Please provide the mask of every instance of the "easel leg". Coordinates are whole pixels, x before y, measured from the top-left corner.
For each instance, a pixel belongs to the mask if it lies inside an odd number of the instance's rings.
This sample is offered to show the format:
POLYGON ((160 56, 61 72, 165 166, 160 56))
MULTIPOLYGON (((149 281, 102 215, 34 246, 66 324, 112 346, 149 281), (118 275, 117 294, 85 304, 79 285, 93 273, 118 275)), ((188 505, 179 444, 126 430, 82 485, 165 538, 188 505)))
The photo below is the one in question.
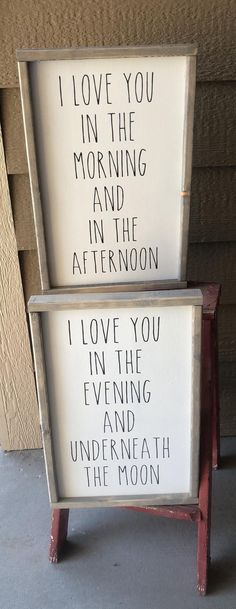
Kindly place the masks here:
POLYGON ((219 392, 218 363, 218 347, 217 326, 217 322, 216 317, 212 323, 212 354, 213 368, 212 372, 213 378, 213 414, 212 412, 213 419, 212 423, 213 433, 212 458, 212 465, 213 469, 218 469, 220 462, 220 415, 219 392))
POLYGON ((63 548, 63 546, 66 540, 68 528, 69 509, 54 509, 52 512, 51 530, 51 534, 49 552, 49 561, 53 563, 57 563, 60 557, 60 554, 63 548))
POLYGON ((197 578, 198 580, 197 584, 198 590, 201 595, 205 595, 207 590, 207 580, 208 568, 210 561, 210 542, 211 520, 211 473, 207 471, 203 481, 202 479, 199 495, 199 505, 201 513, 201 518, 198 524, 198 537, 197 560, 197 578))
POLYGON ((213 400, 212 385, 212 370, 211 347, 211 322, 206 319, 203 323, 202 368, 202 405, 201 428, 200 484, 199 493, 199 505, 201 516, 198 526, 197 572, 197 584, 198 590, 201 595, 205 595, 207 590, 207 580, 208 568, 210 560, 210 543, 211 521, 211 488, 212 466, 212 404, 213 400))

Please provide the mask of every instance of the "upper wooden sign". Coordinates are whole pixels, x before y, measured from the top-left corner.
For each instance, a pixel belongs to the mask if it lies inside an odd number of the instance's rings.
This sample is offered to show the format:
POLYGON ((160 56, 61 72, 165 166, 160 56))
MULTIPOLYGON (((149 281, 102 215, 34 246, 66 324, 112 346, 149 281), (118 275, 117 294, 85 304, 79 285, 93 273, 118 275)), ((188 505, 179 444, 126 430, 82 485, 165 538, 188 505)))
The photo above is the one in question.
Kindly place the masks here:
POLYGON ((17 52, 28 159, 39 257, 42 289, 97 286, 120 284, 136 286, 140 281, 180 286, 186 279, 186 264, 188 236, 194 96, 195 86, 196 47, 183 45, 166 47, 108 48, 65 50, 22 50, 17 52))

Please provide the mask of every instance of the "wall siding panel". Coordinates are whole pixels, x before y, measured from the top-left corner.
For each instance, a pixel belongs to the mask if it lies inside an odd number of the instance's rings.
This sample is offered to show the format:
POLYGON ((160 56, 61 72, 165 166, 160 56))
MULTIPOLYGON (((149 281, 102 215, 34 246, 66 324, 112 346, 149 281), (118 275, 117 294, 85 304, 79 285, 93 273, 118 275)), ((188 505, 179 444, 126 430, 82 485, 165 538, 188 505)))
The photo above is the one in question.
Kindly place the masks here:
POLYGON ((221 416, 221 434, 223 435, 230 436, 235 435, 236 425, 236 410, 235 406, 236 402, 236 362, 234 361, 232 362, 220 362, 220 394, 221 416))
POLYGON ((23 289, 24 289, 25 301, 27 304, 31 295, 36 295, 41 293, 40 278, 38 261, 37 250, 31 250, 29 251, 24 251, 20 252, 20 263, 22 279, 23 289))
POLYGON ((9 184, 12 206, 13 215, 16 237, 18 250, 29 250, 36 249, 36 242, 32 209, 30 187, 28 175, 18 175, 9 175, 9 184))
POLYGON ((188 259, 187 276, 188 280, 210 282, 218 282, 222 284, 221 303, 224 304, 231 304, 236 303, 236 242, 224 242, 220 243, 195 243, 190 245, 188 259))
POLYGON ((1 41, 0 64, 0 87, 14 87, 18 85, 15 57, 15 48, 53 48, 108 45, 130 45, 180 43, 197 43, 199 48, 198 78, 204 80, 229 80, 236 79, 236 67, 234 59, 235 47, 235 40, 233 24, 236 17, 236 5, 234 0, 211 0, 211 2, 204 0, 157 0, 118 0, 79 0, 61 0, 57 2, 53 0, 13 0, 1 0, 0 37, 1 41))
POLYGON ((5 154, 7 171, 8 174, 18 174, 27 173, 28 169, 25 144, 23 124, 19 89, 3 89, 0 93, 0 115, 2 126, 3 137, 5 154))
POLYGON ((15 235, 14 230, 5 164, 2 139, 0 130, 0 179, 1 201, 0 228, 1 237, 0 242, 0 281, 1 285, 0 298, 0 334, 1 338, 0 343, 0 446, 6 450, 29 448, 36 448, 42 445, 39 430, 39 421, 32 361, 26 317, 15 235))
POLYGON ((219 308, 218 324, 219 332, 219 355, 220 361, 229 362, 234 363, 236 370, 236 304, 228 306, 222 305, 219 308))
POLYGON ((236 184, 236 167, 219 167, 211 168, 194 168, 192 176, 191 208, 190 215, 190 242, 194 243, 222 241, 236 241, 236 206, 235 202, 236 184))

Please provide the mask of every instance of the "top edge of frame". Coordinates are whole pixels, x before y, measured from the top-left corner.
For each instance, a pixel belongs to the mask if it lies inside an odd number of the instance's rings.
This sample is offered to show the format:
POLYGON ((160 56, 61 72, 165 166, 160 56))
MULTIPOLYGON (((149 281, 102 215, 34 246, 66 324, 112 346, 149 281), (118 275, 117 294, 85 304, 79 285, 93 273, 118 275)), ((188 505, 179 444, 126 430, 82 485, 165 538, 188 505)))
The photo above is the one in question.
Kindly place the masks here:
POLYGON ((80 293, 66 294, 44 294, 31 296, 28 303, 28 312, 35 312, 46 311, 51 309, 80 308, 92 308, 93 306, 105 308, 119 306, 123 307, 128 306, 132 306, 170 305, 181 306, 188 305, 195 305, 202 306, 203 302, 203 297, 200 289, 184 289, 182 290, 170 290, 139 292, 141 293, 133 292, 105 293, 101 294, 92 293, 84 295, 80 293))
POLYGON ((117 58, 122 57, 158 56, 162 57, 175 56, 195 56, 197 53, 197 46, 193 44, 179 44, 175 45, 157 45, 135 46, 127 46, 113 47, 109 46, 105 47, 82 47, 74 48, 52 49, 16 49, 16 57, 18 62, 42 61, 53 60, 83 59, 109 57, 117 58))

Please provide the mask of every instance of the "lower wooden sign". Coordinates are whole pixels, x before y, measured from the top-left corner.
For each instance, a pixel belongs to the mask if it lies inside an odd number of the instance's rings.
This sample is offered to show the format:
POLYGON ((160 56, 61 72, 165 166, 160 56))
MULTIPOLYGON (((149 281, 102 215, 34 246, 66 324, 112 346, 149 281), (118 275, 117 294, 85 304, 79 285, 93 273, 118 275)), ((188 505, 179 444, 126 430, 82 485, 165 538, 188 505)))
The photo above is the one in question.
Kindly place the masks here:
POLYGON ((29 307, 44 448, 50 500, 53 507, 86 507, 91 506, 181 504, 198 502, 199 453, 200 371, 201 315, 202 296, 200 290, 179 290, 174 291, 104 294, 67 294, 32 296, 29 302, 29 307))

